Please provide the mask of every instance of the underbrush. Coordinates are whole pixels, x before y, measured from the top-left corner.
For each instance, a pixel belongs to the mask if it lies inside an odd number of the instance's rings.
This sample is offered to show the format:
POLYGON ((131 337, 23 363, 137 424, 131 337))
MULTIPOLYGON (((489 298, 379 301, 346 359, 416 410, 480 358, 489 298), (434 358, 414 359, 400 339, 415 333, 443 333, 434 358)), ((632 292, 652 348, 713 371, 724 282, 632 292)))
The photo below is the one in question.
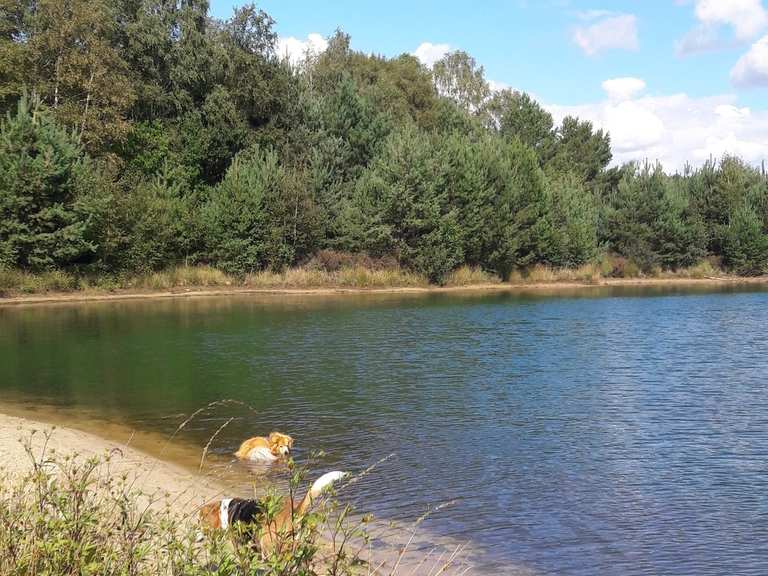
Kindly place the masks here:
POLYGON ((154 290, 189 287, 207 287, 230 286, 237 283, 234 278, 219 270, 209 266, 199 265, 197 266, 177 266, 164 271, 153 272, 133 278, 129 278, 123 285, 127 288, 138 288, 154 290))
POLYGON ((495 284, 499 284, 501 281, 499 277, 478 267, 463 266, 448 274, 445 280, 445 286, 452 287, 471 286, 476 285, 495 284))
POLYGON ((422 276, 399 268, 371 269, 360 266, 350 268, 341 268, 335 271, 307 268, 291 268, 283 272, 263 271, 247 275, 244 281, 245 286, 253 288, 292 288, 296 289, 305 288, 384 288, 407 287, 423 287, 430 283, 422 276))
MULTIPOLYGON (((274 547, 263 555, 257 546, 263 531, 238 525, 227 531, 202 532, 197 520, 198 509, 180 503, 179 498, 169 494, 148 494, 136 488, 138 478, 125 473, 115 473, 111 466, 116 454, 88 458, 45 452, 35 454, 30 439, 24 444, 30 464, 27 474, 15 476, 0 472, 0 574, 11 576, 73 575, 84 576, 240 576, 395 575, 403 573, 401 561, 411 541, 392 551, 390 565, 366 561, 371 541, 366 529, 369 518, 353 516, 352 508, 332 495, 317 503, 312 511, 294 520, 289 529, 279 533, 274 547)), ((263 525, 270 525, 281 506, 281 497, 270 491, 262 500, 264 508, 263 525)), ((289 496, 303 492, 305 472, 292 468, 289 496)), ((448 560, 429 567, 429 574, 448 574, 458 550, 448 560)), ((426 557, 423 570, 409 568, 408 574, 427 574, 426 557)))
POLYGON ((78 282, 76 277, 68 273, 56 270, 47 272, 34 273, 17 270, 11 270, 0 268, 0 297, 16 294, 26 294, 52 292, 65 292, 74 290, 78 288, 78 282))
MULTIPOLYGON (((157 291, 179 289, 237 287, 257 289, 304 289, 327 288, 370 289, 429 287, 430 283, 425 276, 400 267, 393 258, 373 258, 364 254, 353 254, 326 250, 319 252, 302 266, 289 268, 281 272, 267 270, 255 272, 238 277, 207 265, 177 266, 165 270, 138 275, 76 274, 60 271, 36 273, 14 270, 0 269, 0 298, 18 295, 76 291, 100 293, 122 290, 142 290, 157 291)), ((575 267, 558 268, 541 264, 513 271, 508 281, 513 284, 583 283, 593 284, 612 279, 699 279, 733 277, 721 268, 717 259, 706 259, 693 266, 674 270, 658 268, 644 271, 632 260, 619 256, 604 254, 594 261, 575 267)), ((450 287, 480 286, 501 283, 499 276, 478 267, 463 266, 448 273, 442 285, 450 287)))
POLYGON ((657 267, 645 272, 632 260, 623 257, 611 255, 604 255, 595 261, 573 268, 556 268, 545 265, 538 264, 528 268, 514 271, 510 277, 510 284, 540 284, 569 282, 578 283, 596 284, 606 280, 619 279, 709 279, 733 277, 719 267, 718 262, 708 259, 689 267, 672 270, 657 267))

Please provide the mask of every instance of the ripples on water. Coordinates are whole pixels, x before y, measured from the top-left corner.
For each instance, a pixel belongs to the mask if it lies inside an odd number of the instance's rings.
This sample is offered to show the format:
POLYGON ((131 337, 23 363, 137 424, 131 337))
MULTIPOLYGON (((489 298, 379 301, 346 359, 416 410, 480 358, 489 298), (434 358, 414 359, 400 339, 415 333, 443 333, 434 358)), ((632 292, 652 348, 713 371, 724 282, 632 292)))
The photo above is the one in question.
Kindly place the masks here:
MULTIPOLYGON (((457 503, 429 520, 426 526, 441 535, 473 540, 485 553, 480 560, 485 573, 503 573, 508 565, 525 566, 540 574, 768 575, 768 398, 766 394, 768 293, 631 296, 536 298, 508 296, 334 299, 279 305, 255 298, 204 304, 199 301, 1 311, 0 389, 64 405, 86 406, 167 432, 166 415, 190 411, 222 396, 252 403, 259 415, 240 411, 241 418, 225 431, 215 447, 220 454, 230 453, 244 436, 277 428, 294 434, 303 460, 311 450, 326 450, 317 467, 358 470, 392 452, 397 455, 364 479, 351 496, 365 508, 390 518, 413 519, 430 507, 456 498, 457 503)), ((188 434, 201 443, 232 414, 224 410, 197 421, 188 434)))

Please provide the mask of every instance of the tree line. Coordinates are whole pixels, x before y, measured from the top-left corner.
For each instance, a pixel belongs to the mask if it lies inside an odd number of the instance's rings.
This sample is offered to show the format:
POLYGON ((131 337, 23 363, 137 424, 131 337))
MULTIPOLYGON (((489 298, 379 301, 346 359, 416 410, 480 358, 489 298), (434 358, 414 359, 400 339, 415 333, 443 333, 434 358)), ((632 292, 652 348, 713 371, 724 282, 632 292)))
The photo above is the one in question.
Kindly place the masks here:
POLYGON ((409 54, 390 58, 353 51, 347 34, 335 32, 326 50, 295 65, 277 53, 273 18, 253 5, 237 8, 227 21, 210 17, 206 0, 0 0, 0 223, 0 268, 36 271, 59 269, 80 273, 127 274, 161 269, 180 263, 209 264, 234 274, 299 265, 324 249, 388 257, 438 283, 459 265, 477 266, 503 277, 535 264, 573 268, 608 253, 626 258, 643 271, 679 269, 712 257, 737 274, 761 274, 768 265, 768 177, 734 156, 669 175, 657 164, 630 164, 613 168, 609 134, 571 116, 556 125, 551 114, 525 93, 510 90, 492 91, 481 67, 466 52, 451 52, 429 69, 409 54))

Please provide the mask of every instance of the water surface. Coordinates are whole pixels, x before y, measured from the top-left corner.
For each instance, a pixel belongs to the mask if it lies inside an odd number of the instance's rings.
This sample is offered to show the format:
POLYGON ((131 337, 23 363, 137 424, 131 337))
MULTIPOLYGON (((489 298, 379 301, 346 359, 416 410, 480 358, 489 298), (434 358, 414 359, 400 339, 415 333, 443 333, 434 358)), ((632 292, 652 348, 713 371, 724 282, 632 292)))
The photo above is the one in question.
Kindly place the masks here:
POLYGON ((768 573, 768 341, 768 291, 740 290, 592 289, 557 295, 523 294, 307 297, 254 297, 0 308, 0 397, 5 403, 45 405, 168 435, 193 410, 218 399, 231 398, 249 403, 255 412, 233 406, 216 408, 192 422, 180 440, 202 447, 214 431, 234 415, 235 419, 215 440, 213 450, 225 457, 247 436, 281 429, 296 437, 299 461, 306 461, 311 451, 324 450, 314 468, 360 470, 390 453, 396 455, 359 483, 348 497, 379 516, 400 520, 414 519, 431 506, 456 500, 424 524, 435 535, 473 541, 482 573, 495 574, 522 566, 536 574, 581 575, 606 574, 715 575, 768 573))

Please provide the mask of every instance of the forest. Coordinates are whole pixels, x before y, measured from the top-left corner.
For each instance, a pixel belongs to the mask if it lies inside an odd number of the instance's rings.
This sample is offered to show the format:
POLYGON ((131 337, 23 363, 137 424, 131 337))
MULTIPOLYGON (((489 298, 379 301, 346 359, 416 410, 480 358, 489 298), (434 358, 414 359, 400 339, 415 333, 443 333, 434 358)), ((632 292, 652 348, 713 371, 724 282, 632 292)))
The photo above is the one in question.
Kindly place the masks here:
POLYGON ((600 262, 605 275, 657 274, 707 264, 736 275, 760 275, 768 268, 768 179, 763 170, 730 155, 672 174, 650 160, 613 166, 609 134, 578 118, 567 117, 557 126, 551 114, 525 92, 491 89, 481 66, 467 52, 451 52, 429 69, 408 53, 392 58, 353 51, 348 34, 337 30, 323 53, 310 54, 298 65, 278 54, 274 20, 254 4, 235 9, 227 21, 210 17, 206 0, 0 0, 0 272, 32 274, 63 272, 72 277, 122 278, 184 266, 207 266, 238 279, 262 271, 278 272, 310 264, 330 268, 350 262, 401 269, 441 285, 452 272, 465 266, 505 280, 538 265, 564 270, 600 262))

